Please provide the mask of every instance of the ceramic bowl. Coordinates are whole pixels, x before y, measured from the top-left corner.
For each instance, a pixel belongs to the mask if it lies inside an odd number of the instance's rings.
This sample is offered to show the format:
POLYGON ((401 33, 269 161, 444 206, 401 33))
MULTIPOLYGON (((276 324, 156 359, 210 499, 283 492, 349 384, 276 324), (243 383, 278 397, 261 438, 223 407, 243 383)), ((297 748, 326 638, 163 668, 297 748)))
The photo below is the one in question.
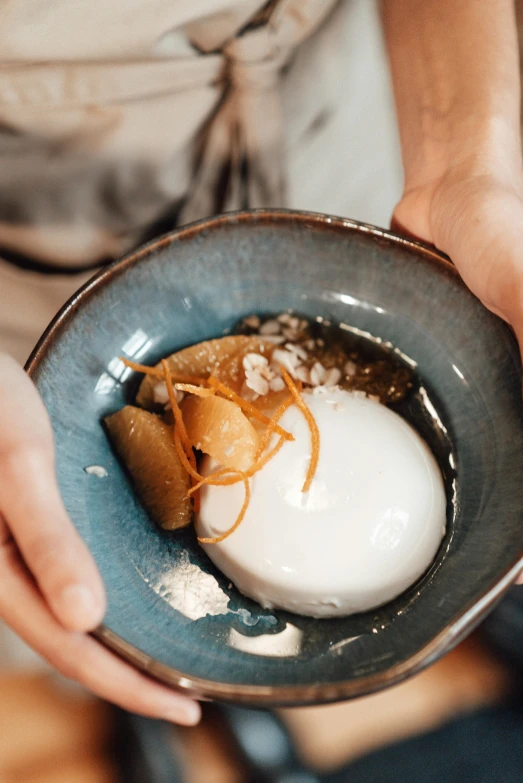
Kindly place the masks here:
POLYGON ((58 478, 66 507, 97 561, 108 593, 108 611, 96 637, 119 654, 161 680, 200 696, 259 705, 315 704, 363 695, 402 680, 441 656, 473 629, 509 587, 523 564, 523 414, 519 352, 511 331, 468 292, 449 260, 432 249, 377 228, 327 216, 283 211, 259 211, 225 215, 190 225, 150 244, 100 272, 68 302, 42 337, 27 366, 49 410, 56 438, 58 478), (445 478, 448 498, 448 531, 432 569, 404 595, 374 611, 341 619, 316 620, 278 611, 268 611, 240 595, 198 548, 192 529, 170 534, 156 529, 141 506, 105 435, 101 419, 133 399, 140 378, 123 366, 118 357, 125 355, 150 364, 176 349, 227 333, 239 317, 258 312, 278 312, 288 309, 345 323, 355 334, 393 347, 417 366, 419 387, 403 414, 414 418, 436 453, 445 478), (84 471, 88 465, 104 466, 108 476, 102 478, 84 471))

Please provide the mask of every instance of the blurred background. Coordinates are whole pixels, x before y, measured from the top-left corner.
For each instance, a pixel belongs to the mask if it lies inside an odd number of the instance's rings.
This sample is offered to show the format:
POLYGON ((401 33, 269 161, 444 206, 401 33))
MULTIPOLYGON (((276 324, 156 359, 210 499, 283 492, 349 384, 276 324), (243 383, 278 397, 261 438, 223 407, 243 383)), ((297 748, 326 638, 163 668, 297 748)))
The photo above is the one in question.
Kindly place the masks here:
MULTIPOLYGON (((431 669, 388 691, 350 703, 321 708, 284 711, 276 715, 205 705, 203 723, 195 729, 182 729, 124 714, 92 697, 54 673, 5 628, 0 626, 0 783, 207 783, 250 783, 269 780, 281 783, 313 783, 318 780, 386 783, 407 778, 393 777, 395 753, 412 757, 411 783, 421 780, 434 750, 461 732, 462 755, 477 759, 476 773, 466 764, 460 781, 512 782, 511 772, 489 767, 488 744, 505 742, 523 781, 520 693, 520 652, 523 648, 519 591, 515 589, 512 598, 475 634, 431 669), (503 718, 489 734, 490 720, 494 716, 503 718)), ((346 125, 349 194, 345 199, 349 217, 386 226, 402 188, 401 166, 390 84, 376 6, 372 0, 353 0, 346 18, 348 47, 345 90, 353 111, 346 125)), ((294 181, 293 206, 330 212, 330 204, 300 203, 298 175, 294 181)), ((435 771, 434 781, 454 780, 441 769, 435 771)), ((522 35, 523 0, 517 0, 522 35)), ((314 157, 326 141, 320 134, 314 157)))

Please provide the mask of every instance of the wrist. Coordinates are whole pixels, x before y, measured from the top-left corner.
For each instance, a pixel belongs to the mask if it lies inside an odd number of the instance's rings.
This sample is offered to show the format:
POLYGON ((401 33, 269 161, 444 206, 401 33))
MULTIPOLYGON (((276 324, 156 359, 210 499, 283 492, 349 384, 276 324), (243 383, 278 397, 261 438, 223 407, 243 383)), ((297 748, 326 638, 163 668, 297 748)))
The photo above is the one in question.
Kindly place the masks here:
POLYGON ((460 108, 440 115, 426 108, 420 110, 415 134, 402 134, 402 145, 405 181, 404 194, 420 189, 435 188, 443 181, 450 178, 495 177, 497 181, 510 185, 521 178, 521 146, 519 124, 515 128, 513 120, 504 114, 479 109, 473 110, 460 108))
POLYGON ((462 166, 481 175, 496 165, 500 177, 509 179, 520 163, 520 83, 517 35, 513 0, 491 0, 487 4, 465 0, 384 0, 382 6, 385 35, 388 49, 399 124, 407 192, 440 180, 450 171, 462 166))
POLYGON ((445 252, 450 253, 449 229, 456 226, 455 218, 475 202, 480 210, 480 202, 486 198, 491 204, 493 194, 513 196, 523 201, 523 170, 520 143, 519 126, 516 131, 504 115, 483 114, 474 116, 470 113, 467 117, 447 116, 437 123, 433 122, 408 145, 407 155, 404 149, 405 179, 403 196, 395 210, 393 220, 395 227, 434 244, 445 252))

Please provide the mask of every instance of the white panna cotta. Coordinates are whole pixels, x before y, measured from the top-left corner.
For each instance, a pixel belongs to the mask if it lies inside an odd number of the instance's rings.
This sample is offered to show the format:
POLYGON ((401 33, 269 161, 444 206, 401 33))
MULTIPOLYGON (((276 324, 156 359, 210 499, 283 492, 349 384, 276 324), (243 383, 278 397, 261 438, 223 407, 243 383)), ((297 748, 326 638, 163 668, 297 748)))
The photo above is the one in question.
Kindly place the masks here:
MULTIPOLYGON (((343 616, 375 608, 402 593, 424 573, 434 559, 446 528, 446 500, 442 477, 429 447, 403 418, 380 403, 339 389, 320 389, 302 394, 320 429, 320 461, 309 492, 301 492, 309 464, 311 448, 310 431, 302 413, 295 405, 288 409, 279 423, 296 438, 293 442, 286 442, 277 455, 250 480, 251 498, 245 518, 237 530, 220 543, 203 545, 210 558, 241 592, 268 608, 281 608, 312 617, 343 616)), ((241 483, 225 487, 209 486, 203 487, 197 529, 199 537, 215 537, 230 528, 242 508, 245 489, 241 483)), ((206 457, 202 471, 207 474, 219 467, 206 457)))

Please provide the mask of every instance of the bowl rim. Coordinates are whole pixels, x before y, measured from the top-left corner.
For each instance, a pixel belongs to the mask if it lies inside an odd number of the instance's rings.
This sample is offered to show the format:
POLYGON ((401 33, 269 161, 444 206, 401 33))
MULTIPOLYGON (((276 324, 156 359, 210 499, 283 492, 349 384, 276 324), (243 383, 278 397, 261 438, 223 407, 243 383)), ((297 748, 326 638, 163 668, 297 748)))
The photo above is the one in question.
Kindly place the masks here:
MULTIPOLYGON (((287 706, 325 703, 364 696, 396 684, 419 672, 446 654, 469 634, 501 599, 523 568, 523 550, 495 584, 488 588, 479 599, 468 605, 441 631, 426 645, 408 658, 382 671, 350 680, 327 683, 317 682, 306 685, 275 685, 237 684, 192 676, 156 660, 128 642, 102 623, 92 634, 96 639, 140 670, 165 683, 198 698, 211 699, 262 706, 287 706)), ((369 235, 376 239, 413 250, 426 261, 441 267, 459 277, 457 270, 449 258, 431 245, 367 223, 320 213, 285 209, 257 209, 227 213, 200 220, 176 229, 157 238, 116 260, 98 271, 69 298, 49 324, 37 343, 25 365, 25 372, 34 379, 50 348, 81 306, 98 290, 127 270, 159 250, 177 241, 189 240, 202 231, 215 229, 228 224, 272 225, 277 224, 312 226, 369 235)))

